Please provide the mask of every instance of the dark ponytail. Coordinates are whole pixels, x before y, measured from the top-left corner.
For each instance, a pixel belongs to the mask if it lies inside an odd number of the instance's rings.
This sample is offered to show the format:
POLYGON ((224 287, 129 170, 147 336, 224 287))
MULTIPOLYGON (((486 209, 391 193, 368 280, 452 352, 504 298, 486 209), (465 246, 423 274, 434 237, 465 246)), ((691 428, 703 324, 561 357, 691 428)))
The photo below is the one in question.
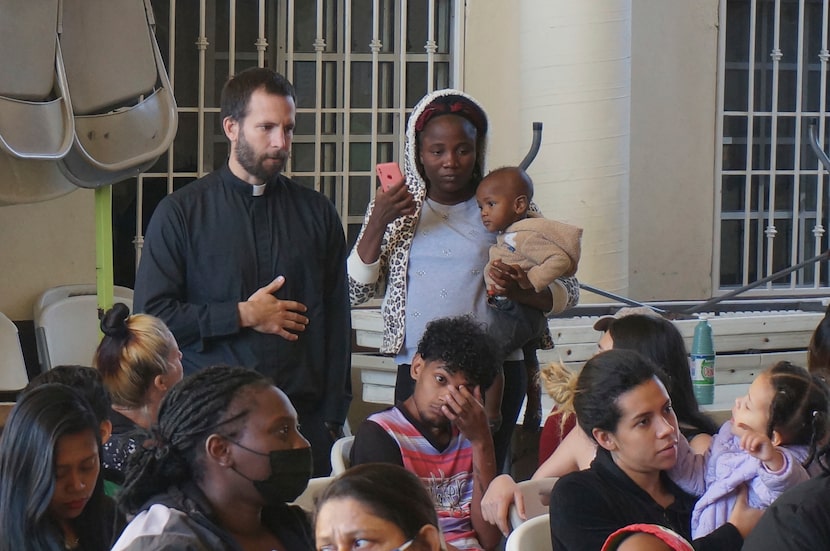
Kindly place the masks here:
POLYGON ((647 358, 636 351, 615 348, 598 354, 586 362, 577 380, 573 404, 579 425, 588 436, 593 439, 593 432, 595 428, 614 433, 622 414, 617 404, 617 399, 626 392, 656 377, 665 385, 663 372, 647 358))

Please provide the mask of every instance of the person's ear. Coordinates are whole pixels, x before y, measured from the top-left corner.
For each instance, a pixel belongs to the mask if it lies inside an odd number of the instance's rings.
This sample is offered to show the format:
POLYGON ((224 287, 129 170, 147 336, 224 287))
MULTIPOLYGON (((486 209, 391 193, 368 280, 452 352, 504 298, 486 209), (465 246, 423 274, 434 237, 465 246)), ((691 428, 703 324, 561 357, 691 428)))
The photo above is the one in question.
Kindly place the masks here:
POLYGON ((111 421, 107 419, 108 420, 101 421, 100 425, 100 429, 101 443, 104 444, 109 440, 112 434, 112 430, 113 426, 111 421))
POLYGON ((782 437, 780 432, 774 430, 772 434, 771 443, 775 446, 780 446, 782 443, 782 437))
POLYGON ((164 374, 161 374, 154 377, 153 382, 153 386, 157 389, 163 393, 170 389, 169 388, 165 381, 164 374))
POLYGON ((597 428, 593 428, 592 433, 595 440, 600 446, 609 451, 616 451, 618 447, 615 436, 612 432, 597 428))
POLYGON ((412 362, 410 366, 410 375, 412 379, 417 381, 423 368, 425 364, 425 361, 419 353, 416 353, 413 358, 412 362))
POLYGON ((440 533, 438 528, 430 524, 425 524, 419 531, 415 539, 421 544, 420 549, 425 549, 431 551, 440 551, 442 548, 442 542, 440 533))
POLYGON ((233 463, 230 451, 230 447, 228 441, 223 437, 217 434, 212 434, 205 440, 205 452, 207 457, 217 463, 221 466, 226 467, 231 466, 233 463))
POLYGON ((232 143, 236 143, 238 136, 239 126, 239 122, 233 118, 228 116, 223 119, 222 125, 224 132, 226 136, 232 143))
POLYGON ((527 195, 521 195, 515 198, 514 205, 514 211, 517 213, 525 213, 529 207, 529 203, 527 195))

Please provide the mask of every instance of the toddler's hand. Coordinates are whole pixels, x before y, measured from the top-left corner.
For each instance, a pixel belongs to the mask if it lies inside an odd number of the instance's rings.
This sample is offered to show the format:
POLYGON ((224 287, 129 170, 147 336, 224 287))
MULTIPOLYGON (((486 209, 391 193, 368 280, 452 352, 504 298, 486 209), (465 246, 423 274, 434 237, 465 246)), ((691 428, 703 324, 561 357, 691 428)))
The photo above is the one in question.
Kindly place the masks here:
POLYGON ((745 425, 739 424, 736 434, 740 439, 740 447, 748 453, 763 462, 766 468, 771 471, 778 471, 783 467, 784 463, 783 455, 766 435, 753 430, 745 425))

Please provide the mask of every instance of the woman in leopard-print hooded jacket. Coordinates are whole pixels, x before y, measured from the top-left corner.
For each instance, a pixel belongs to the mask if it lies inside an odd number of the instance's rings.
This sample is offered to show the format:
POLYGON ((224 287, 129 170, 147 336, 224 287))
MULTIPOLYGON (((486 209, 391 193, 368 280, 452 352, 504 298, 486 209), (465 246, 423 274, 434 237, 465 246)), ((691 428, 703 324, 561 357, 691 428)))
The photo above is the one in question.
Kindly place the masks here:
MULTIPOLYGON (((376 296, 383 296, 381 311, 384 327, 381 353, 396 356, 400 377, 408 378, 408 367, 427 322, 438 317, 468 315, 488 324, 496 318, 487 304, 482 271, 488 260, 488 251, 496 236, 482 226, 474 192, 483 176, 488 122, 486 114, 476 100, 460 90, 444 89, 427 94, 413 109, 407 125, 404 166, 405 185, 394 185, 386 191, 379 190, 369 206, 354 248, 347 261, 351 304, 358 305, 376 296)), ((580 297, 576 277, 558 279, 541 294, 549 314, 558 313, 575 305, 580 297)), ((505 424, 515 422, 524 392, 523 385, 515 413, 502 411, 505 424)), ((505 378, 511 376, 505 365, 505 378)))

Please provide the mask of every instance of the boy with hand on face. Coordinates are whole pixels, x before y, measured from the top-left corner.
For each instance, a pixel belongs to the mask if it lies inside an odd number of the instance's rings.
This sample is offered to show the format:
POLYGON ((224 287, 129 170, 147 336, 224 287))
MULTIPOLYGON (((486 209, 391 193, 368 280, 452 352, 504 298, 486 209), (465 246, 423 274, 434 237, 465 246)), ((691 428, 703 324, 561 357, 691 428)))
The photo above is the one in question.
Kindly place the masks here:
POLYGON ((497 354, 483 327, 468 317, 434 319, 427 326, 411 365, 411 375, 415 382, 414 394, 403 402, 368 417, 357 430, 351 453, 351 465, 376 462, 397 464, 416 474, 426 486, 435 503, 441 529, 451 549, 493 549, 501 539, 501 534, 495 526, 484 521, 481 512, 481 497, 496 474, 494 447, 482 401, 483 390, 490 385, 499 368, 497 354))

